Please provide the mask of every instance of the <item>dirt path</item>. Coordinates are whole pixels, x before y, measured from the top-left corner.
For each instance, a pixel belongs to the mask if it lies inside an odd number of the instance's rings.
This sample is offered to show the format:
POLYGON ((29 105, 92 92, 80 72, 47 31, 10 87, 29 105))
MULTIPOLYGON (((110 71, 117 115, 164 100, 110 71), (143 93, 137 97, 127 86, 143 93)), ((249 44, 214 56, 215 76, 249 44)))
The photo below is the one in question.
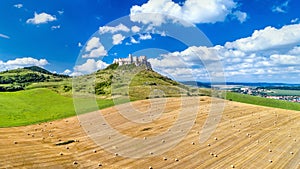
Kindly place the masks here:
MULTIPOLYGON (((119 114, 117 110, 125 109, 130 103, 124 107, 113 107, 101 111, 104 118, 107 124, 124 136, 137 138, 145 143, 158 135, 170 132, 174 132, 164 139, 156 140, 152 147, 139 145, 133 146, 128 142, 124 142, 121 137, 110 136, 108 130, 101 130, 94 124, 98 121, 93 117, 101 112, 96 112, 82 115, 79 122, 77 117, 23 127, 5 128, 0 128, 0 168, 127 168, 148 169, 151 165, 152 169, 160 168, 185 168, 189 169, 200 168, 285 168, 300 169, 300 112, 269 108, 226 101, 226 106, 221 120, 213 134, 203 143, 199 142, 201 130, 208 116, 210 97, 195 98, 200 104, 195 123, 193 122, 192 127, 182 141, 166 152, 159 154, 164 149, 178 140, 181 132, 185 132, 185 122, 193 118, 192 114, 186 113, 180 120, 181 102, 180 98, 167 98, 166 107, 160 109, 160 105, 148 112, 147 117, 153 117, 150 122, 144 117, 145 123, 139 123, 130 121, 119 114), (90 124, 91 128, 85 128, 88 134, 101 133, 96 138, 105 140, 101 148, 91 139, 80 126, 90 124), (139 158, 133 158, 123 157, 125 152, 140 152, 136 155, 149 157, 139 158), (76 141, 65 145, 56 146, 55 143, 61 143, 69 140, 76 141), (173 127, 178 121, 180 127, 174 131, 173 127), (162 114, 154 114, 162 110, 162 114)), ((151 105, 149 101, 138 101, 131 105, 137 110, 142 111, 146 114, 151 105)), ((195 102, 191 102, 187 107, 196 107, 195 102)), ((139 114, 134 115, 135 120, 141 120, 139 114)))

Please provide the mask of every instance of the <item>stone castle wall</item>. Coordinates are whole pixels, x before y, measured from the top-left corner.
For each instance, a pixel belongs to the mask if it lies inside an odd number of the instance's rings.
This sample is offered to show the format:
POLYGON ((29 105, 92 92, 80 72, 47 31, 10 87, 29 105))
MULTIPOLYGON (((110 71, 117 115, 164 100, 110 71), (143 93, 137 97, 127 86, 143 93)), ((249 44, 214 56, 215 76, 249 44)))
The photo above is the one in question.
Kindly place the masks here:
POLYGON ((142 56, 136 57, 138 56, 132 56, 130 53, 128 57, 129 58, 122 58, 114 59, 113 63, 116 63, 120 65, 120 66, 122 65, 135 64, 137 66, 141 66, 145 65, 147 69, 152 69, 151 66, 150 62, 147 61, 147 57, 146 56, 142 56))

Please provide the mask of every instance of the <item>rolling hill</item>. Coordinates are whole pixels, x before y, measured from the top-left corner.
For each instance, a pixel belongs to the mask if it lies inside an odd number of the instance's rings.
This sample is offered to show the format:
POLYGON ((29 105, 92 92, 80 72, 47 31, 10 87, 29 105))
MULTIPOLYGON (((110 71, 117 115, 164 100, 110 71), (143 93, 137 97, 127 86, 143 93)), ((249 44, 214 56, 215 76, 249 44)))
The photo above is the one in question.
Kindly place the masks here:
POLYGON ((155 71, 146 69, 147 68, 143 66, 127 65, 118 66, 117 64, 113 64, 104 69, 98 71, 92 74, 76 77, 73 83, 74 91, 80 93, 80 92, 85 93, 95 94, 102 98, 123 97, 129 97, 131 101, 151 98, 160 97, 174 97, 190 95, 209 95, 209 90, 202 90, 195 87, 188 87, 156 72, 155 71), (94 84, 88 84, 91 83, 96 83, 94 84))
MULTIPOLYGON (((63 118, 76 115, 73 103, 72 86, 72 78, 64 75, 54 74, 44 69, 37 67, 30 67, 2 72, 0 74, 1 79, 4 79, 0 85, 7 90, 0 92, 0 127, 5 127, 26 125, 63 118)), ((188 88, 181 84, 174 81, 151 70, 147 70, 143 67, 138 67, 131 65, 118 66, 113 64, 105 69, 91 74, 78 77, 80 83, 74 83, 74 91, 92 94, 96 94, 97 104, 100 109, 131 101, 151 98, 164 97, 168 97, 184 95, 185 96, 193 92, 196 93, 199 89, 192 88, 188 88), (88 79, 94 79, 92 87, 87 83, 88 79), (117 97, 119 98, 118 102, 112 99, 117 97), (129 99, 123 99, 123 97, 129 97, 129 99)), ((89 112, 95 110, 85 104, 84 112, 89 112)))
POLYGON ((52 73, 42 68, 35 66, 31 66, 33 67, 18 68, 20 69, 10 70, 0 72, 0 91, 16 91, 23 90, 28 86, 33 83, 44 82, 60 82, 70 78, 70 77, 66 75, 62 75, 54 73, 52 73))

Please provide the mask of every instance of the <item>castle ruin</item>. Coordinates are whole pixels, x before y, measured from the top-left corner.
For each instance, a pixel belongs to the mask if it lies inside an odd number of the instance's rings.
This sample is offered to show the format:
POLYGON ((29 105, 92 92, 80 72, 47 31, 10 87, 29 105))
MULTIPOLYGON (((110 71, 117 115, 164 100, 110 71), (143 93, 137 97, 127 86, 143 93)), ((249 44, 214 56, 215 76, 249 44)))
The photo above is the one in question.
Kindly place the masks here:
POLYGON ((152 69, 151 66, 150 62, 147 61, 147 57, 146 56, 142 56, 136 57, 138 56, 132 56, 132 54, 129 54, 128 58, 120 58, 114 59, 113 63, 118 64, 121 66, 121 65, 125 65, 134 64, 137 66, 144 66, 142 65, 146 66, 146 68, 151 70, 152 69))

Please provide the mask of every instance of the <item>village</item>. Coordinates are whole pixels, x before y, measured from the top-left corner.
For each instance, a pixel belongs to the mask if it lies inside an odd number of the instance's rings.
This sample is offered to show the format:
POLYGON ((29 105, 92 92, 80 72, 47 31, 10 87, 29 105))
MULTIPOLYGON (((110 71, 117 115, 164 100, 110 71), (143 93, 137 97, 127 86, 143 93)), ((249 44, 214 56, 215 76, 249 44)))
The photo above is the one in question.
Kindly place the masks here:
POLYGON ((263 97, 271 99, 282 100, 291 102, 295 102, 300 103, 300 99, 299 90, 292 91, 290 90, 280 90, 268 89, 257 87, 233 87, 235 88, 231 88, 229 91, 243 94, 247 94, 250 95, 263 97))

